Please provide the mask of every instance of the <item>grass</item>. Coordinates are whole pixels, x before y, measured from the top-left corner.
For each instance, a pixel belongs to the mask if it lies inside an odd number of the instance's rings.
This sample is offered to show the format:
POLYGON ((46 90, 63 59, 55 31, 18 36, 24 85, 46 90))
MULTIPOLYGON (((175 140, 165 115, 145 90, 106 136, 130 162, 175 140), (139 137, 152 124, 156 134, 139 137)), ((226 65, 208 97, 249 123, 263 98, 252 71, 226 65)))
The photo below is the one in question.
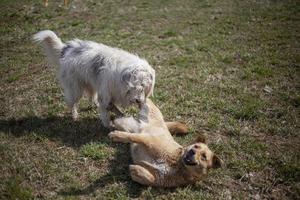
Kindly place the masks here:
POLYGON ((107 145, 98 143, 90 143, 85 145, 81 148, 81 152, 84 157, 89 157, 95 160, 101 160, 108 159, 113 153, 109 151, 110 149, 107 145))
POLYGON ((4 188, 4 194, 3 192, 1 196, 2 198, 13 199, 29 199, 33 198, 32 191, 28 188, 22 186, 21 184, 21 180, 17 177, 14 179, 8 180, 5 184, 6 188, 4 188))
MULTIPOLYGON (((126 199, 130 198, 147 199, 249 199, 257 198, 266 199, 300 199, 299 162, 300 158, 299 121, 300 84, 299 79, 299 34, 300 6, 298 1, 243 1, 233 0, 179 1, 175 0, 161 1, 87 1, 73 0, 67 7, 63 7, 63 1, 50 1, 47 8, 43 7, 42 1, 28 1, 2 0, 0 4, 2 8, 0 26, 0 47, 1 51, 0 66, 0 159, 0 195, 0 199, 126 199), (128 145, 112 143, 107 136, 108 132, 100 126, 97 111, 86 99, 80 102, 80 122, 73 122, 67 112, 61 90, 55 78, 56 69, 49 66, 38 48, 30 40, 31 36, 38 31, 44 29, 53 30, 65 41, 76 37, 100 42, 136 53, 146 58, 156 70, 157 76, 154 101, 160 108, 166 119, 183 121, 187 123, 191 133, 184 137, 175 137, 180 144, 187 144, 200 132, 205 134, 212 149, 219 154, 226 164, 224 168, 212 172, 207 179, 194 185, 170 189, 153 188, 141 186, 130 179, 128 172, 130 160, 128 145)), ((135 112, 129 109, 128 113, 135 112)))

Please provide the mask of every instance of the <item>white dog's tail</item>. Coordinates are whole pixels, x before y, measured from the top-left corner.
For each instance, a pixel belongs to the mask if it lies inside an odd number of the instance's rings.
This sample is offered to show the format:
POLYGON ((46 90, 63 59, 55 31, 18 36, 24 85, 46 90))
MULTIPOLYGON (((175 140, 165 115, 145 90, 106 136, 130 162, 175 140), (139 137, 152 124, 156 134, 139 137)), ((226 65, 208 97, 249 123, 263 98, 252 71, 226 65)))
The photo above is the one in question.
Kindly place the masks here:
POLYGON ((44 30, 39 32, 34 35, 33 36, 33 41, 41 45, 50 63, 55 65, 59 66, 59 59, 61 52, 62 48, 64 47, 64 43, 62 42, 60 38, 58 38, 56 34, 52 31, 48 30, 44 30))

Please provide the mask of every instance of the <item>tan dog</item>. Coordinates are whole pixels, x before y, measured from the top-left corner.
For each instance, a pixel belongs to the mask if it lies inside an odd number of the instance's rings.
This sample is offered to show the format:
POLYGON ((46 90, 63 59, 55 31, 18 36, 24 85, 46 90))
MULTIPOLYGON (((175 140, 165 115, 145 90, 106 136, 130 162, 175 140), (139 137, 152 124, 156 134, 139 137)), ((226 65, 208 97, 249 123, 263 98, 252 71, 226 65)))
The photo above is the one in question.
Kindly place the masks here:
POLYGON ((169 130, 173 133, 187 133, 187 129, 183 124, 176 122, 165 122, 160 111, 153 103, 150 99, 147 99, 145 106, 141 108, 138 121, 132 118, 119 118, 114 121, 116 128, 124 131, 114 131, 109 134, 110 138, 115 142, 131 143, 131 154, 134 164, 129 166, 131 176, 133 180, 141 184, 145 185, 167 187, 172 187, 194 183, 204 178, 210 168, 216 168, 221 167, 222 162, 207 146, 204 139, 202 137, 198 137, 191 145, 184 147, 177 143, 173 138, 169 130))

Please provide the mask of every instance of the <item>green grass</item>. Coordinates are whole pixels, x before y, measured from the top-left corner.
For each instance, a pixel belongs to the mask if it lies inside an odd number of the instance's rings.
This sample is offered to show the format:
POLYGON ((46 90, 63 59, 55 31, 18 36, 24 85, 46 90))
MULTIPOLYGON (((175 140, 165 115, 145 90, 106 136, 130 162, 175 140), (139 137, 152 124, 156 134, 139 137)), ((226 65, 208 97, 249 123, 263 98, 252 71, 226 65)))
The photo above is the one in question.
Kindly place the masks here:
POLYGON ((81 154, 86 157, 89 157, 96 160, 102 160, 107 159, 112 156, 113 156, 113 154, 110 150, 108 146, 105 144, 89 143, 91 144, 87 144, 82 147, 81 148, 81 154))
MULTIPOLYGON (((300 152, 299 127, 300 78, 299 61, 299 51, 300 7, 299 2, 294 0, 280 1, 245 1, 231 0, 181 1, 177 0, 159 1, 120 1, 72 0, 66 8, 60 0, 50 1, 46 9, 40 0, 26 1, 4 0, 0 2, 1 9, 0 44, 1 53, 0 62, 0 159, 0 189, 1 199, 126 199, 130 198, 147 199, 248 199, 259 197, 263 199, 299 199, 300 194, 299 169, 300 152), (191 186, 168 189, 141 186, 130 179, 127 166, 131 163, 128 145, 112 143, 107 136, 108 132, 100 126, 96 108, 86 99, 80 102, 80 120, 74 123, 68 114, 61 90, 55 78, 56 69, 49 66, 39 48, 31 42, 32 35, 42 29, 54 30, 64 41, 75 38, 98 41, 113 46, 122 48, 146 58, 156 71, 157 77, 154 100, 161 110, 166 119, 187 122, 191 133, 184 137, 175 137, 180 144, 187 144, 199 133, 205 133, 211 147, 225 162, 225 168, 213 172, 203 181, 191 186), (265 91, 266 86, 272 90, 265 91)), ((128 114, 136 113, 136 109, 128 109, 128 114)))
POLYGON ((21 179, 17 178, 8 180, 5 184, 5 192, 1 194, 1 198, 6 199, 17 199, 24 200, 33 198, 33 197, 32 193, 30 189, 25 187, 21 185, 21 179))

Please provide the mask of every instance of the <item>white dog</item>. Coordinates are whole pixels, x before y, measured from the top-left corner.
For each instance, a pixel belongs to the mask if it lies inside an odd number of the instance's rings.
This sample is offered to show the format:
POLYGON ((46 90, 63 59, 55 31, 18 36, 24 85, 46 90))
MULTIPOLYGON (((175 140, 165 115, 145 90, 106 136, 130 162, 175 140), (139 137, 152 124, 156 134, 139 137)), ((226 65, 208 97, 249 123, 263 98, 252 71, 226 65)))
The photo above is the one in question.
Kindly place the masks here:
POLYGON ((37 33, 33 36, 33 40, 42 46, 48 58, 51 63, 59 66, 58 79, 64 91, 65 99, 69 108, 72 110, 72 115, 74 120, 78 120, 77 104, 84 92, 90 95, 96 104, 101 110, 100 114, 102 123, 105 127, 109 127, 110 123, 110 118, 109 111, 113 111, 119 114, 121 113, 116 106, 126 107, 135 104, 142 105, 147 97, 153 94, 153 90, 155 82, 155 70, 149 65, 147 61, 127 52, 117 48, 113 48, 102 44, 90 41, 85 41, 77 39, 64 43, 57 37, 55 33, 49 30, 45 30, 37 33))

